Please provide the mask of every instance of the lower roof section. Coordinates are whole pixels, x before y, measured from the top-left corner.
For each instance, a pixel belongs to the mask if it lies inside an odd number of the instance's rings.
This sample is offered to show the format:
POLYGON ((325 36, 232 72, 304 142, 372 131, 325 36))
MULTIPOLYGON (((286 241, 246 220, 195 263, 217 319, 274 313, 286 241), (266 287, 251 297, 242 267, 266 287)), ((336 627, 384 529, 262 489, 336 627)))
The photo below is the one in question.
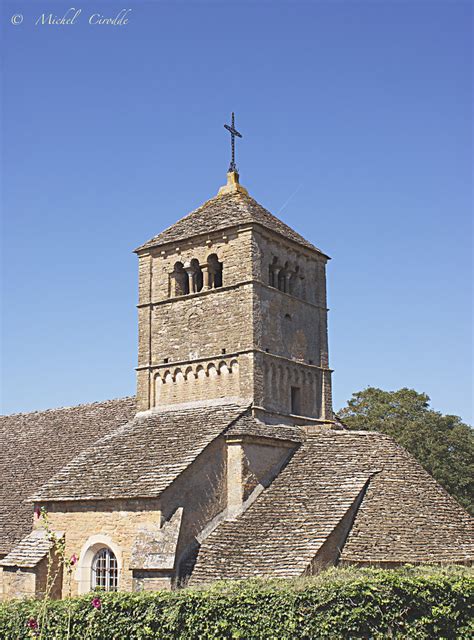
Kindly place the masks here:
POLYGON ((96 441, 57 473, 29 498, 38 502, 61 501, 74 501, 133 498, 158 497, 169 484, 196 459, 201 452, 232 423, 245 413, 250 401, 237 398, 222 398, 217 400, 163 406, 137 415, 128 423, 96 441))
POLYGON ((113 431, 130 420, 136 414, 136 401, 135 396, 101 402, 35 412, 0 416, 0 441, 1 445, 0 470, 0 554, 8 553, 14 545, 31 531, 33 520, 32 506, 26 500, 30 494, 37 490, 62 467, 98 439, 113 431))
POLYGON ((235 520, 224 522, 202 543, 191 579, 192 584, 224 579, 248 578, 257 576, 290 577, 304 574, 346 514, 351 514, 350 521, 345 520, 348 530, 334 556, 333 561, 388 563, 397 562, 466 562, 474 558, 474 539, 473 520, 406 451, 385 435, 369 432, 327 430, 309 435, 277 478, 247 511, 235 520))

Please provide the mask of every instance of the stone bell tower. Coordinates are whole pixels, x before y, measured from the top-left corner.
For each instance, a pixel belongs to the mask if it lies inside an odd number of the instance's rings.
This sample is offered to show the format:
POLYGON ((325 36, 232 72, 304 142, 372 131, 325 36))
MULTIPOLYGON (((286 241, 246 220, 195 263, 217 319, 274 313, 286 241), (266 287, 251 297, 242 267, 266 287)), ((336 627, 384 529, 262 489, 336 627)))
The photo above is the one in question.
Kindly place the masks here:
POLYGON ((233 397, 247 398, 253 404, 255 414, 264 421, 325 422, 332 420, 331 397, 331 371, 328 364, 328 353, 325 267, 328 257, 257 203, 240 184, 237 171, 229 171, 226 184, 217 195, 136 250, 139 258, 139 310, 138 405, 141 412, 161 405, 233 397))
POLYGON ((224 125, 231 135, 231 159, 226 183, 217 195, 136 250, 139 258, 139 351, 137 373, 137 397, 139 410, 146 411, 162 405, 234 397, 247 399, 260 419, 269 422, 327 422, 332 420, 331 377, 328 360, 326 289, 325 267, 328 257, 256 202, 240 184, 235 159, 235 137, 242 137, 235 127, 234 112, 231 125, 224 125))

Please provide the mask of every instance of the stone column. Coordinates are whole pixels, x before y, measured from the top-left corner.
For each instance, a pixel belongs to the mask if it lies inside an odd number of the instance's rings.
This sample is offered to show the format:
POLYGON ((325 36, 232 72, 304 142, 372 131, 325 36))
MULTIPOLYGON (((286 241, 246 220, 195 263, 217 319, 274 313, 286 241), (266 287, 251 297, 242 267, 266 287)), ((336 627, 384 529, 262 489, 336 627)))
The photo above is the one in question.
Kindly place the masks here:
POLYGON ((201 270, 203 274, 203 289, 208 290, 212 288, 211 281, 211 275, 208 264, 205 264, 201 266, 201 270))
POLYGON ((193 267, 185 265, 185 267, 184 268, 188 277, 188 284, 190 294, 195 292, 195 282, 194 275, 195 271, 193 267))

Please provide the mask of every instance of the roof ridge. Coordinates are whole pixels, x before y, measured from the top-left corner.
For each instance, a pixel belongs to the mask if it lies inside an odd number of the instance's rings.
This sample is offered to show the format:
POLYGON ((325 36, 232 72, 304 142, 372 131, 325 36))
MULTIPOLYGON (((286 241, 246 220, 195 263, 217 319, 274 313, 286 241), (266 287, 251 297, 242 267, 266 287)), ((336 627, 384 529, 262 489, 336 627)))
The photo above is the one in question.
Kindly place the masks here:
POLYGON ((0 420, 3 418, 7 418, 23 416, 31 416, 39 414, 43 414, 52 412, 83 408, 84 407, 91 407, 101 405, 103 406, 115 402, 129 400, 136 400, 136 396, 125 396, 99 401, 81 403, 76 405, 55 407, 44 409, 43 410, 39 409, 31 411, 10 413, 8 414, 0 414, 0 420))

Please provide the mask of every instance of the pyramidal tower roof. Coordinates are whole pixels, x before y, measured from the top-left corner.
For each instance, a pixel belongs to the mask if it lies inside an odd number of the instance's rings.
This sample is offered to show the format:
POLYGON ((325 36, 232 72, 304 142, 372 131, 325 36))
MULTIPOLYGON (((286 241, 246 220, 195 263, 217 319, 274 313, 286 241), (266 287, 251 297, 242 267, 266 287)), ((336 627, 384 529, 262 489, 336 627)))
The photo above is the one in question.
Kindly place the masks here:
POLYGON ((197 236, 206 235, 215 231, 248 224, 255 224, 277 233, 292 241, 320 254, 327 257, 324 253, 267 210, 248 194, 247 190, 239 183, 239 175, 235 170, 227 173, 227 184, 219 190, 218 194, 150 240, 136 249, 135 252, 197 236))

